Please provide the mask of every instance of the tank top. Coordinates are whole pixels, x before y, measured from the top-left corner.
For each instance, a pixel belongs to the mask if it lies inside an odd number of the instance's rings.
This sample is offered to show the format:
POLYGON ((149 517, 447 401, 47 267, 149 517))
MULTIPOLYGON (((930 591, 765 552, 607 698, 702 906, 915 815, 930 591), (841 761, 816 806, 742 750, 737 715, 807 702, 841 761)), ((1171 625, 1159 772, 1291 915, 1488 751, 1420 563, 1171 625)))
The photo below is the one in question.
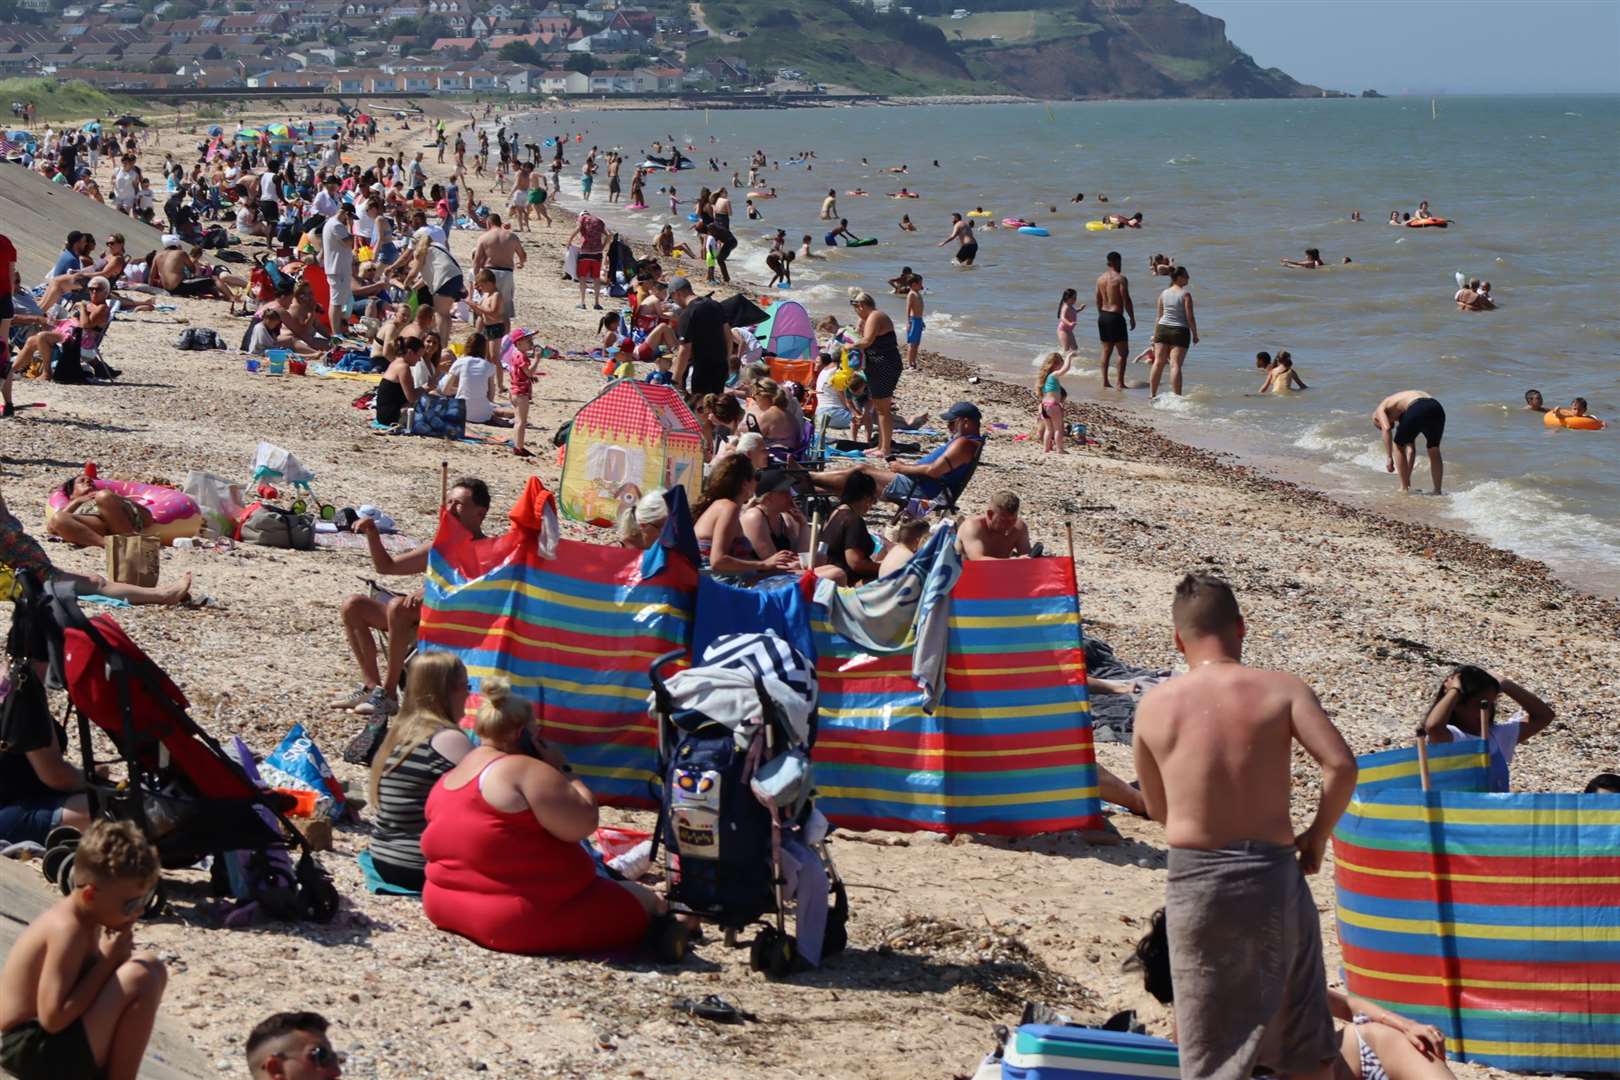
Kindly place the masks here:
POLYGON ((1182 287, 1173 286, 1162 291, 1163 312, 1158 324, 1166 327, 1188 328, 1185 307, 1186 290, 1182 287))
POLYGON ((421 837, 426 825, 426 803, 438 779, 453 768, 453 764, 427 741, 413 748, 408 755, 383 774, 379 781, 375 823, 370 848, 375 858, 399 867, 419 869, 427 865, 421 849, 421 837))

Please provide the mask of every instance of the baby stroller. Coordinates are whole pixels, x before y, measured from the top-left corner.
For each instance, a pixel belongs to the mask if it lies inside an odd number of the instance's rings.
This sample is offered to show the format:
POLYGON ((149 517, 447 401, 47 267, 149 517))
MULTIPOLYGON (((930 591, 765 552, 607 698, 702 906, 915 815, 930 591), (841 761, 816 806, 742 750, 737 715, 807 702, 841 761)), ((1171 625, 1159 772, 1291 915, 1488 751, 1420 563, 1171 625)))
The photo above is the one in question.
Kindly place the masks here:
MULTIPOLYGON (((338 909, 337 891, 298 830, 285 816, 294 799, 258 788, 219 744, 189 717, 187 698, 110 616, 85 617, 69 583, 55 582, 43 587, 25 577, 7 646, 13 660, 13 699, 6 707, 47 710, 46 686, 67 690, 69 713, 75 714, 91 817, 136 822, 156 846, 164 869, 180 869, 214 855, 212 886, 216 895, 249 890, 271 916, 327 922, 338 909), (127 770, 127 781, 118 785, 99 778, 91 724, 106 735, 127 770), (30 660, 47 663, 45 685, 39 683, 30 660), (289 853, 299 851, 296 867, 289 853)), ((61 826, 48 836, 44 875, 68 894, 78 831, 61 826)), ((147 909, 155 913, 163 904, 161 883, 147 909)))
POLYGON ((657 658, 650 667, 650 713, 658 723, 660 811, 653 844, 665 847, 664 868, 672 911, 695 914, 725 929, 727 945, 735 946, 738 932, 759 920, 766 923, 751 945, 750 967, 778 978, 796 969, 802 956, 810 964, 842 951, 847 942, 848 894, 826 850, 827 821, 813 808, 810 751, 815 739, 817 691, 814 670, 798 652, 774 632, 721 636, 702 652, 700 665, 665 677, 663 671, 685 654, 679 650, 657 658), (790 906, 794 913, 797 937, 785 925, 790 906))

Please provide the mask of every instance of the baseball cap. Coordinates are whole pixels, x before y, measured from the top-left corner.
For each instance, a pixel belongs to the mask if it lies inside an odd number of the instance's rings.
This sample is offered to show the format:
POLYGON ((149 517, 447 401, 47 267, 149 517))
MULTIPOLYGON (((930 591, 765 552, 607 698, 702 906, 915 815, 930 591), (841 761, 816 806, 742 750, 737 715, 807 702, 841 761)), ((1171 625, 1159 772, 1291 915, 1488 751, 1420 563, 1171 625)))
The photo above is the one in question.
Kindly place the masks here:
POLYGON ((982 415, 977 406, 965 401, 958 401, 951 406, 942 414, 942 418, 947 421, 958 419, 971 419, 977 422, 982 419, 982 415))
POLYGON ((756 497, 778 492, 793 491, 795 486, 793 478, 786 470, 773 468, 763 470, 759 473, 755 491, 756 497))
POLYGON ((692 287, 691 283, 687 277, 680 275, 676 275, 669 283, 669 292, 676 293, 683 291, 690 291, 692 287))

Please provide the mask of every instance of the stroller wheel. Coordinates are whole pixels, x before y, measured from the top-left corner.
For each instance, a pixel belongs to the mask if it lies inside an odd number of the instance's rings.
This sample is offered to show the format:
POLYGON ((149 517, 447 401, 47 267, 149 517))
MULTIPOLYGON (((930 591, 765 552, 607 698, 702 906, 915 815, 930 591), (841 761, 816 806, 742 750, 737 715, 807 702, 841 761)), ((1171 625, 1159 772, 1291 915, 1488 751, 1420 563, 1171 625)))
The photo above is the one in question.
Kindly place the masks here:
POLYGON ((66 846, 54 845, 49 847, 43 859, 41 868, 45 879, 53 884, 57 882, 57 876, 63 861, 73 854, 74 849, 66 846))
POLYGON ((835 884, 833 904, 828 914, 823 946, 823 956, 836 955, 844 951, 848 944, 847 924, 849 916, 849 907, 846 888, 841 880, 835 884))
POLYGON ((795 936, 788 934, 778 934, 772 943, 767 958, 767 974, 772 978, 783 978, 794 970, 797 953, 795 936))
POLYGON ((81 831, 73 826, 56 826, 49 832, 45 844, 46 849, 61 847, 75 848, 81 839, 81 831))
POLYGON ((69 851, 60 864, 57 872, 56 883, 62 894, 66 896, 72 893, 72 875, 76 852, 69 851))

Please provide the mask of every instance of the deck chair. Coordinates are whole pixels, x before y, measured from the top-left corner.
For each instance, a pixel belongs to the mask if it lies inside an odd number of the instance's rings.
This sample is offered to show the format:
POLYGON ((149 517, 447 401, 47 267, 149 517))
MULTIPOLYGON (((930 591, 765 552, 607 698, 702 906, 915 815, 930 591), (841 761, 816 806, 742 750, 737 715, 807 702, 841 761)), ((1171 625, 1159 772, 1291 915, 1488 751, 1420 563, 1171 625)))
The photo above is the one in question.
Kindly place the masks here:
POLYGON ((897 520, 903 515, 922 517, 937 513, 944 517, 956 515, 958 499, 971 482, 982 459, 987 439, 981 438, 973 457, 960 481, 954 488, 946 486, 936 495, 930 499, 913 498, 899 505, 891 520, 897 520))

